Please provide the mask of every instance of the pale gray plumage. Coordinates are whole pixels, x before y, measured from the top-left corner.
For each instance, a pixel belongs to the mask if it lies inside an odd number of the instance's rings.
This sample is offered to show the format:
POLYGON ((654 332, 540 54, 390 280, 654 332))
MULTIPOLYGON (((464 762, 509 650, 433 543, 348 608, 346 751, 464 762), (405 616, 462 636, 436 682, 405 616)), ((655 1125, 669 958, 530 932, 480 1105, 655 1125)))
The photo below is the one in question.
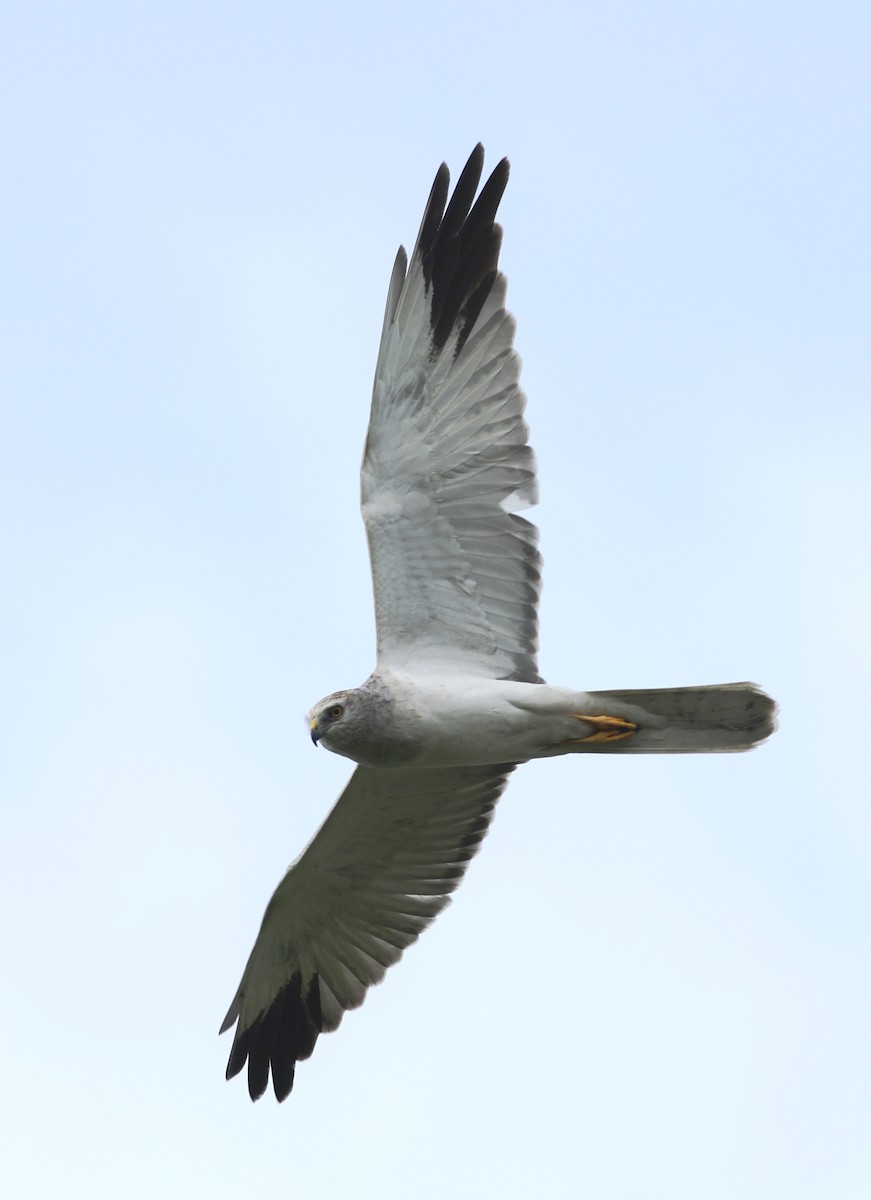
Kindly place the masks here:
POLYGON ((248 1063, 248 1092, 257 1100, 271 1079, 279 1101, 291 1092, 296 1061, 310 1056, 319 1033, 332 1030, 447 903, 479 845, 514 764, 565 753, 675 753, 748 749, 773 731, 774 703, 752 684, 587 693, 543 684, 537 666, 540 564, 535 527, 515 512, 537 501, 535 463, 527 438, 513 320, 505 309, 505 280, 497 268, 501 231, 493 219, 509 176, 506 159, 498 165, 476 198, 484 157, 480 145, 469 159, 448 203, 448 168, 438 171, 410 261, 400 249, 391 275, 361 478, 361 504, 370 549, 377 628, 377 668, 362 687, 330 694, 307 714, 313 741, 360 764, 331 814, 276 890, 221 1032, 238 1023, 227 1069, 228 1079, 248 1063))
MULTIPOLYGON (((439 282, 427 268, 427 244, 437 234, 428 224, 428 215, 443 208, 449 183, 444 166, 436 178, 406 279, 404 250, 399 250, 391 282, 375 377, 371 414, 361 474, 361 503, 372 565, 378 639, 378 668, 428 669, 434 656, 443 668, 450 661, 459 673, 537 681, 537 603, 541 584, 537 529, 513 511, 536 504, 538 496, 534 457, 523 415, 526 399, 519 385, 520 359, 513 347, 515 321, 505 310, 506 280, 496 267, 501 231, 491 221, 508 178, 506 161, 495 169, 472 211, 491 223, 484 254, 465 287, 472 296, 483 277, 489 288, 470 331, 459 314, 438 339, 429 312, 439 282)), ((444 241, 458 235, 451 216, 467 213, 481 173, 483 153, 474 153, 461 177, 437 235, 444 241)))

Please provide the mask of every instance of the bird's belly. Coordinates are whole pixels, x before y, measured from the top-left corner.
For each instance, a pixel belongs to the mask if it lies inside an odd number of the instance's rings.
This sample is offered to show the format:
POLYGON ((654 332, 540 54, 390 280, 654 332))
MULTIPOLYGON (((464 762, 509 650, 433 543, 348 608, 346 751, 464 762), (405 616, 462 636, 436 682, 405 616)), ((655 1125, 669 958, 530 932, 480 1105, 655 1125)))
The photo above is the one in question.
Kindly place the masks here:
POLYGON ((531 708, 528 702, 530 691, 544 686, 498 680, 453 679, 423 688, 418 685, 403 695, 399 705, 405 732, 414 748, 407 765, 431 767, 515 763, 540 756, 549 744, 573 733, 576 720, 567 714, 537 711, 538 704, 531 708))

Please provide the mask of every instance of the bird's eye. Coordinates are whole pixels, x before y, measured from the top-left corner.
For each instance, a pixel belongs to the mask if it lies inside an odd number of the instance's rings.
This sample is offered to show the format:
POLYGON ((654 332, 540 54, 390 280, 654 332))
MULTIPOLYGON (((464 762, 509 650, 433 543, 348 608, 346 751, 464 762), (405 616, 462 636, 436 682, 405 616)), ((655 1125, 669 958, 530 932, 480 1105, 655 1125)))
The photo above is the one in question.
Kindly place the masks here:
POLYGON ((344 709, 342 705, 338 704, 333 704, 327 710, 327 715, 333 719, 337 719, 343 715, 344 709))

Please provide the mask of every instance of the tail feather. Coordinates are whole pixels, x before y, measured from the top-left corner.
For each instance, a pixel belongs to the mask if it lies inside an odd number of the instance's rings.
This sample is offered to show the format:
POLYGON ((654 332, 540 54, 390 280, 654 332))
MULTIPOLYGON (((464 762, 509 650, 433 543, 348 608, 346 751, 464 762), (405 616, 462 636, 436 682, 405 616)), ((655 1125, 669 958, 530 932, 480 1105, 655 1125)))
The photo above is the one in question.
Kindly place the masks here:
POLYGON ((589 693, 601 706, 602 712, 629 720, 637 726, 636 732, 626 738, 589 745, 589 751, 603 753, 684 753, 741 751, 749 749, 766 739, 776 728, 776 705, 768 695, 752 683, 727 684, 669 689, 636 689, 589 693))

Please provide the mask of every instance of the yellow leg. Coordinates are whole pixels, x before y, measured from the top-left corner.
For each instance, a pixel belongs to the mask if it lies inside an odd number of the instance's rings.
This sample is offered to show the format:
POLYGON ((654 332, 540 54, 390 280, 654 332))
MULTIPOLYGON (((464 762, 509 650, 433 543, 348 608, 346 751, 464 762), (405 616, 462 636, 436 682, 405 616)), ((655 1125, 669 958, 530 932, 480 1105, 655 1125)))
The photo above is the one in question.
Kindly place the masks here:
POLYGON ((589 716, 589 715, 573 714, 579 719, 594 727, 594 732, 582 738, 569 740, 573 742, 584 743, 600 743, 618 741, 626 738, 637 732, 637 726, 633 723, 622 718, 604 715, 589 716))

